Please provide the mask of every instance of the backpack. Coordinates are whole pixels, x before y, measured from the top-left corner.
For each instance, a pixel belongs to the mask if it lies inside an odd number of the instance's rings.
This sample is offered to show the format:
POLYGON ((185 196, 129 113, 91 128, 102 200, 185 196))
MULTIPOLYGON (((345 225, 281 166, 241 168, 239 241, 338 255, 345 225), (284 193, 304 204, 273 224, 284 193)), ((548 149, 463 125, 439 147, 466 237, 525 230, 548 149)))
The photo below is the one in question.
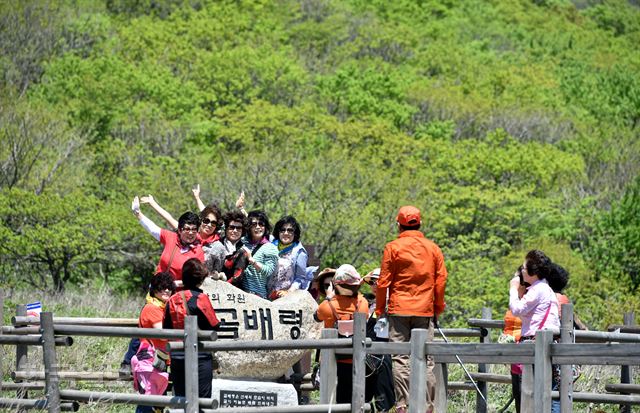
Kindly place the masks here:
MULTIPOLYGON (((356 306, 354 312, 350 314, 348 320, 341 320, 338 315, 335 308, 329 299, 327 302, 331 310, 333 316, 335 320, 334 326, 338 331, 338 338, 348 338, 353 336, 353 326, 354 328, 353 314, 358 311, 360 301, 358 296, 356 296, 356 306)), ((350 355, 342 355, 336 354, 336 360, 349 360, 353 357, 350 355)))

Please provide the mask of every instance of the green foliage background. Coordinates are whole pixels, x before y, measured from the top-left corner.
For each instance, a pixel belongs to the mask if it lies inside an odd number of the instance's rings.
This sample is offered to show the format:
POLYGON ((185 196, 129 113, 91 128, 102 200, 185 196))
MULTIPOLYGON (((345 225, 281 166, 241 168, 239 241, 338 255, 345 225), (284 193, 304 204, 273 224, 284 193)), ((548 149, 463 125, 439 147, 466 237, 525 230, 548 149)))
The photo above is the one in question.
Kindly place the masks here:
POLYGON ((580 317, 594 328, 621 321, 621 311, 639 310, 640 260, 640 160, 640 10, 633 2, 584 0, 515 1, 353 0, 207 1, 50 0, 0 3, 0 282, 11 287, 58 290, 100 285, 126 293, 142 287, 152 272, 160 250, 128 211, 132 196, 150 193, 175 216, 194 207, 189 191, 196 182, 203 188, 203 198, 229 208, 241 190, 246 191, 248 208, 264 208, 274 221, 283 214, 293 214, 304 224, 303 242, 314 245, 324 267, 353 262, 362 272, 378 266, 384 244, 395 237, 394 216, 400 204, 411 203, 424 210, 424 232, 444 248, 449 270, 447 322, 461 325, 488 303, 499 317, 506 308, 508 280, 528 249, 541 248, 572 273, 568 292, 580 317))

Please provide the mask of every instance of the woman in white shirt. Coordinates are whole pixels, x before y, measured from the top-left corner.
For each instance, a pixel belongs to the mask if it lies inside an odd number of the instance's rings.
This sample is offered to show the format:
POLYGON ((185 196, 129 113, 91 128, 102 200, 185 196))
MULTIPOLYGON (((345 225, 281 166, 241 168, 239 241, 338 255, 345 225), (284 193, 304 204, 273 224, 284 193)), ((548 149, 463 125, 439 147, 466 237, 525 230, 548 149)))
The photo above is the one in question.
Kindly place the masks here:
MULTIPOLYGON (((536 332, 543 329, 553 330, 555 334, 559 334, 560 324, 558 309, 558 303, 556 295, 549 285, 547 279, 553 271, 553 263, 541 250, 532 250, 527 253, 523 265, 522 273, 525 284, 529 284, 524 295, 519 296, 518 291, 520 280, 518 276, 513 277, 510 283, 510 292, 509 307, 514 316, 520 317, 522 321, 522 334, 519 343, 534 341, 536 332)), ((553 365, 552 390, 559 390, 559 366, 553 365)), ((552 413, 560 411, 559 400, 552 400, 552 413)))

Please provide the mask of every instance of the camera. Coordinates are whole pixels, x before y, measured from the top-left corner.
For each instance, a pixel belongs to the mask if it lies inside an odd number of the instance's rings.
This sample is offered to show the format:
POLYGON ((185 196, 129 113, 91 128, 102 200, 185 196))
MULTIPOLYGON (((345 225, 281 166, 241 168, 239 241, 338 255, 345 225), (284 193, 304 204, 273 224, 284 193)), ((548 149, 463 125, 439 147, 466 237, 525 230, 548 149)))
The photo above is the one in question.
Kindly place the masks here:
POLYGON ((518 274, 520 285, 522 286, 529 287, 530 285, 530 284, 525 282, 524 280, 523 273, 523 265, 520 265, 516 272, 517 276, 518 274))

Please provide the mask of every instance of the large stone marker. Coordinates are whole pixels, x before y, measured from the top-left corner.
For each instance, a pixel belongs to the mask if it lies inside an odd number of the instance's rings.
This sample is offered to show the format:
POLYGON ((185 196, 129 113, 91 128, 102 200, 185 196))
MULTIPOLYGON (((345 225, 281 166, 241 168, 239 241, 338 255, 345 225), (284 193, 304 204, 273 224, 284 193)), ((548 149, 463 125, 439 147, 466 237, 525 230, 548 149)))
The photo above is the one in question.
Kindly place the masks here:
MULTIPOLYGON (((221 324, 218 334, 218 340, 231 340, 235 339, 252 340, 282 340, 319 339, 322 325, 313 319, 313 315, 318 305, 307 291, 296 291, 272 302, 245 292, 226 282, 207 279, 201 288, 210 298, 221 324)), ((291 366, 303 356, 305 350, 284 350, 282 351, 226 352, 215 353, 220 365, 217 376, 228 378, 274 379, 284 375, 291 366)))

